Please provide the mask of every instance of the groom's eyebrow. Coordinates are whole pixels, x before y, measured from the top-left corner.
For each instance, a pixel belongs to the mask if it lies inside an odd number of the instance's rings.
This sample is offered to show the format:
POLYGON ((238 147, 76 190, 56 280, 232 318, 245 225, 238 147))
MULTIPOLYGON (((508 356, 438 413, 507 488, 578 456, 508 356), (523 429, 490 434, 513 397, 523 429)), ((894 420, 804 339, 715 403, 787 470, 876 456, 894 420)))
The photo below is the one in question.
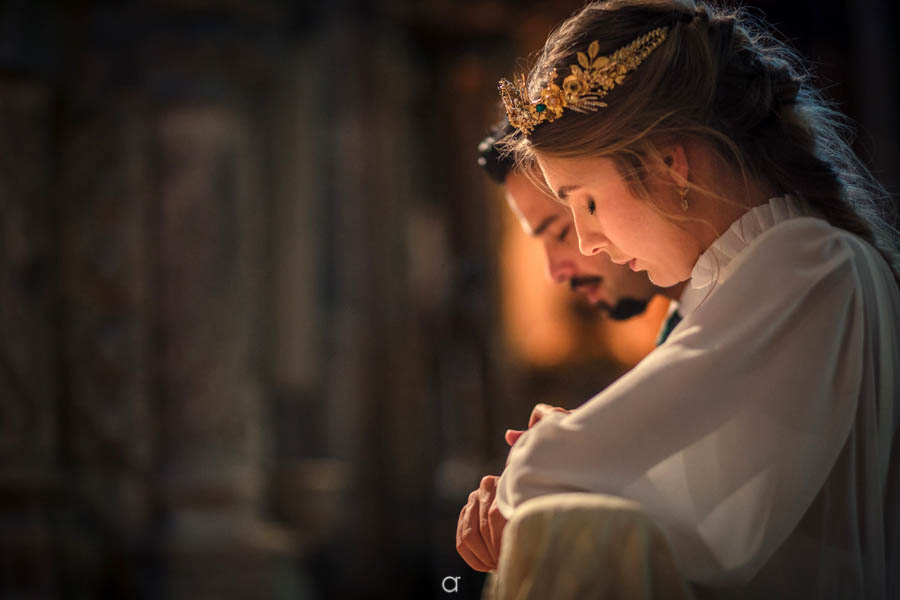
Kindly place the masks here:
POLYGON ((542 234, 558 217, 557 215, 552 215, 542 220, 540 224, 532 231, 532 236, 538 236, 542 234))

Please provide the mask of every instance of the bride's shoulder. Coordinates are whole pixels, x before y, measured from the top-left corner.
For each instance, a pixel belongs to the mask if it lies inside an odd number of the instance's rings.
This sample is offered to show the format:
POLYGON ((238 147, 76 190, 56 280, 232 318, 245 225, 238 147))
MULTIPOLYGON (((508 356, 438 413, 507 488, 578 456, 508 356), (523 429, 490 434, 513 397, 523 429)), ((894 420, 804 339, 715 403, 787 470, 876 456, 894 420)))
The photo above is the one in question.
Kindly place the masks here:
POLYGON ((752 241, 743 253, 729 265, 727 280, 742 280, 742 285, 750 282, 754 287, 770 289, 774 292, 799 291, 819 285, 826 280, 829 286, 844 288, 848 291, 858 286, 859 265, 870 261, 872 255, 878 254, 874 248, 857 236, 832 225, 822 218, 811 216, 801 216, 780 222, 767 229, 752 241))

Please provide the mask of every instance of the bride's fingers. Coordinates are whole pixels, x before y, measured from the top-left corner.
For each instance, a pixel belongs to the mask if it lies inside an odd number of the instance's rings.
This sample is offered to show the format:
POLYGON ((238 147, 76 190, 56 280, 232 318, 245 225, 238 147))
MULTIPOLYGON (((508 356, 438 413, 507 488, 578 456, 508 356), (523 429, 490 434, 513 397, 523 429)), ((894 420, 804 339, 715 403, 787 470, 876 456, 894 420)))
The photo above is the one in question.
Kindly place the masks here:
POLYGON ((512 446, 519 438, 525 432, 521 430, 510 430, 505 431, 505 440, 508 445, 512 446))
POLYGON ((552 412, 559 412, 567 414, 571 411, 562 408, 541 403, 536 405, 532 411, 529 421, 528 427, 531 428, 545 416, 552 412))
POLYGON ((481 510, 479 506, 479 490, 475 490, 470 495, 466 509, 461 516, 458 525, 458 551, 460 543, 485 566, 489 569, 494 567, 493 558, 482 535, 481 526, 481 510))

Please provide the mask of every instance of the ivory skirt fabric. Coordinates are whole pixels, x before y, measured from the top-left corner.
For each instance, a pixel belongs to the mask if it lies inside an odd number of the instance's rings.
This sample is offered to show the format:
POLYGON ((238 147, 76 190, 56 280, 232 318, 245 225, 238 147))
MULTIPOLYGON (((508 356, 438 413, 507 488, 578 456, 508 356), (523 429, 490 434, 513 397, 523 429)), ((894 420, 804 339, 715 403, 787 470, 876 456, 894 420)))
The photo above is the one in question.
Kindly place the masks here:
POLYGON ((619 498, 597 494, 568 493, 543 496, 524 503, 505 527, 498 570, 486 582, 482 600, 580 600, 591 599, 686 600, 693 597, 678 571, 664 535, 636 503, 619 498))

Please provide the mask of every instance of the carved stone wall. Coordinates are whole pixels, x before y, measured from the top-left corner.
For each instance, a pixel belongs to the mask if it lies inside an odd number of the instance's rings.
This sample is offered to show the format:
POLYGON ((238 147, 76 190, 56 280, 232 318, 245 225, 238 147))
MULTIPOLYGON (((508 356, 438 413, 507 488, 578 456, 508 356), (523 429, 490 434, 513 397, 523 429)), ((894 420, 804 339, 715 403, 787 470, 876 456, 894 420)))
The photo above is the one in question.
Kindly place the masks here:
POLYGON ((3 7, 3 22, 26 29, 5 39, 0 56, 8 70, 0 72, 0 477, 0 595, 27 598, 199 598, 306 597, 299 586, 298 549, 291 534, 266 516, 268 408, 262 360, 266 226, 271 197, 260 175, 264 147, 258 103, 276 79, 275 58, 290 52, 277 21, 286 11, 280 4, 235 3, 201 7, 186 3, 61 6, 50 13, 29 2, 3 7), (33 57, 28 28, 36 39, 54 40, 33 57))
POLYGON ((56 275, 57 269, 55 224, 50 182, 53 166, 50 144, 53 97, 49 87, 38 82, 0 81, 0 194, 0 384, 0 591, 51 597, 55 592, 56 563, 51 515, 62 490, 58 461, 58 397, 61 383, 51 375, 57 371, 58 324, 56 275))

